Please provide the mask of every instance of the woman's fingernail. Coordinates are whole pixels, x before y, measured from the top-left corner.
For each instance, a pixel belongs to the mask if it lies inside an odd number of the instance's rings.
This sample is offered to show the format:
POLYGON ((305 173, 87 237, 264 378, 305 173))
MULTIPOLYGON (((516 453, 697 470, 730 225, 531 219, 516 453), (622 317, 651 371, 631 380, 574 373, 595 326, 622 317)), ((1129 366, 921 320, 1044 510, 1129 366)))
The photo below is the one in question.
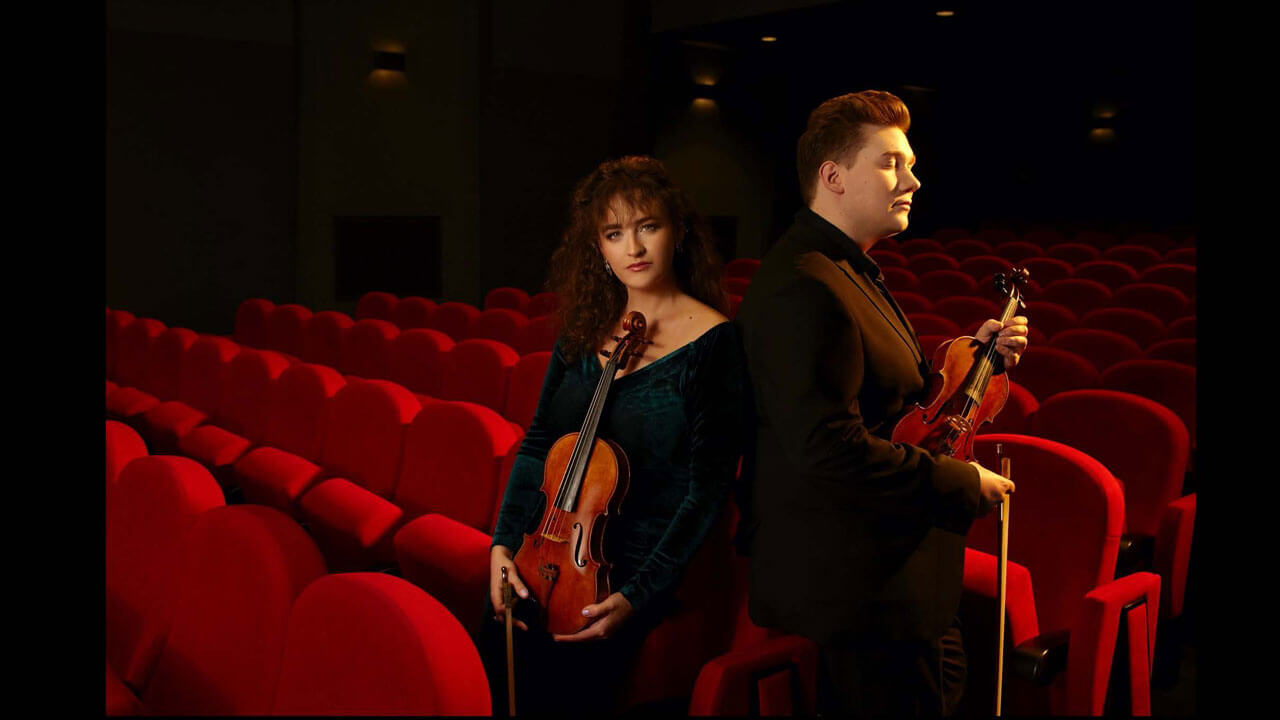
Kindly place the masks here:
POLYGON ((590 616, 590 612, 589 609, 584 608, 581 613, 585 616, 590 616))
POLYGON ((527 598, 528 596, 528 591, 522 588, 519 592, 522 598, 527 598))

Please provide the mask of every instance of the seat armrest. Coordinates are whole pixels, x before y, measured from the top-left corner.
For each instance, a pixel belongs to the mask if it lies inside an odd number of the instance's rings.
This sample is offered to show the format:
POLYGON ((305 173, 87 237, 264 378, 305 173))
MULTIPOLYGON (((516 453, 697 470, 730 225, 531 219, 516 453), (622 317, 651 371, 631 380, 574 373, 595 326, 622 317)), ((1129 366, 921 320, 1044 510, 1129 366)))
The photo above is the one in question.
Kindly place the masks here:
POLYGON ((1138 572, 1152 570, 1154 558, 1155 537, 1148 535, 1135 533, 1122 535, 1119 544, 1115 577, 1121 577, 1138 572))
POLYGON ((1069 631, 1062 630, 1038 635, 1017 645, 1009 656, 1008 671, 1014 675, 1038 685, 1047 686, 1066 668, 1069 643, 1069 631))
POLYGON ((766 683, 777 687, 775 678, 790 675, 792 710, 796 715, 814 713, 817 676, 818 648, 812 641, 796 635, 786 635, 767 639, 752 647, 723 654, 704 664, 695 683, 688 714, 694 716, 717 715, 751 715, 754 706, 757 714, 765 714, 759 706, 761 691, 766 683))

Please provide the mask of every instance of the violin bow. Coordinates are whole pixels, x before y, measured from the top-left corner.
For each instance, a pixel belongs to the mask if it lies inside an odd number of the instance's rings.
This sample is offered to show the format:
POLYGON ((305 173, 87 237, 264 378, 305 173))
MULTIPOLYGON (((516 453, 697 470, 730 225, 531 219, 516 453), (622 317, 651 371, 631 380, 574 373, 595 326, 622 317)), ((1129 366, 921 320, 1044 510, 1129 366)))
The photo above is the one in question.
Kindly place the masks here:
POLYGON ((515 702, 514 666, 512 619, 513 588, 508 579, 508 568, 504 566, 501 570, 502 580, 502 591, 505 615, 508 698, 508 715, 514 717, 516 713, 515 702))
MULTIPOLYGON (((998 624, 995 710, 995 717, 1000 717, 1002 710, 1002 699, 1006 614, 1006 579, 1007 573, 1010 496, 1006 493, 999 506, 999 542, 997 591, 998 601, 998 624)), ((1001 476, 1010 479, 1010 457, 1001 456, 1001 476)), ((997 453, 1001 453, 1001 447, 997 444, 997 453)))

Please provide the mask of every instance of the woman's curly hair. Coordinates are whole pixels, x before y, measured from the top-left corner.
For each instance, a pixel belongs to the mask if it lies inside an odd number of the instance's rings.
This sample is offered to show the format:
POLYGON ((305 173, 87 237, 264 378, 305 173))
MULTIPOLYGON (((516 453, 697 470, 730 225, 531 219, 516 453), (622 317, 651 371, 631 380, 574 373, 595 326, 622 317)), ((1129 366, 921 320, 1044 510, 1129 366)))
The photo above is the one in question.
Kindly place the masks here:
POLYGON ((652 211, 661 206, 678 240, 674 260, 674 272, 680 290, 722 313, 727 313, 729 299, 721 284, 722 266, 705 219, 697 212, 687 194, 673 183, 661 161, 647 156, 628 156, 604 162, 576 185, 572 197, 568 227, 552 256, 547 287, 559 297, 557 316, 562 354, 571 362, 596 351, 599 343, 625 310, 627 288, 605 268, 605 261, 599 247, 599 231, 612 200, 617 196, 635 208, 652 211))

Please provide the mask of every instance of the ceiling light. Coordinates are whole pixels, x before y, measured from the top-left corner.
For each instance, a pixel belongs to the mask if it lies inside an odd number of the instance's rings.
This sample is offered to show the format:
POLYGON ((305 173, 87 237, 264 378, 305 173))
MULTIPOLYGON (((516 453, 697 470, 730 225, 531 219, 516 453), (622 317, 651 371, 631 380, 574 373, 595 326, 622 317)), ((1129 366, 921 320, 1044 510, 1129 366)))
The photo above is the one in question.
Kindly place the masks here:
POLYGON ((950 10, 941 10, 934 13, 939 17, 951 17, 955 15, 955 12, 950 10))
POLYGON ((773 36, 763 36, 759 39, 763 42, 768 43, 772 43, 777 41, 777 37, 773 36))

